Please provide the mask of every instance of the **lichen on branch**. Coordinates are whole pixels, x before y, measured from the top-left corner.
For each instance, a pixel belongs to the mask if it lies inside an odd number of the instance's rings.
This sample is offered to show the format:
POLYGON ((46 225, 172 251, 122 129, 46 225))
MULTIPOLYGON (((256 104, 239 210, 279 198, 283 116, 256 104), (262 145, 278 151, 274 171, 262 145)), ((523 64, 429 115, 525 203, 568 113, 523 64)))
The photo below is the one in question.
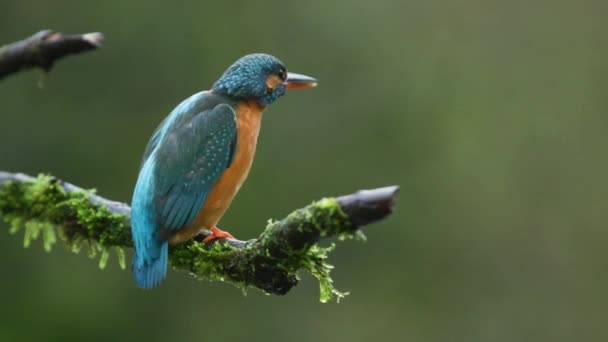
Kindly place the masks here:
MULTIPOLYGON (((170 248, 169 261, 174 268, 189 271, 196 279, 231 282, 243 290, 253 286, 271 294, 286 294, 298 281, 298 270, 307 271, 319 280, 322 302, 342 298, 347 294, 336 291, 329 273, 333 267, 325 261, 335 246, 322 247, 317 244, 321 238, 336 236, 342 239, 364 236, 358 227, 383 218, 391 213, 398 187, 388 187, 359 192, 336 198, 325 198, 293 212, 280 221, 269 221, 265 229, 258 238, 246 241, 231 239, 221 239, 209 244, 200 243, 202 236, 170 248)), ((85 190, 47 175, 43 175, 33 178, 26 175, 0 172, 0 215, 9 224, 12 234, 24 229, 24 245, 28 247, 31 241, 42 235, 45 250, 49 251, 59 236, 72 251, 78 252, 83 246, 87 246, 90 256, 100 255, 100 267, 104 267, 113 248, 117 252, 120 267, 125 268, 125 249, 132 247, 130 228, 130 210, 126 204, 107 200, 94 194, 93 190, 85 190)))

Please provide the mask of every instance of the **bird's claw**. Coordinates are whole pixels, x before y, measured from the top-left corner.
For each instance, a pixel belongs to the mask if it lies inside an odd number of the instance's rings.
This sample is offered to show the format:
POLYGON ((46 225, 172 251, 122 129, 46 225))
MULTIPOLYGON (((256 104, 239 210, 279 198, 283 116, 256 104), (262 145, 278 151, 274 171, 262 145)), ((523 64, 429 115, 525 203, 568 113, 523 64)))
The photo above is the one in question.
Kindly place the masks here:
POLYGON ((214 240, 222 238, 227 238, 234 239, 234 237, 229 233, 225 231, 223 231, 216 227, 212 227, 210 230, 211 234, 205 237, 202 241, 204 243, 208 243, 214 240))

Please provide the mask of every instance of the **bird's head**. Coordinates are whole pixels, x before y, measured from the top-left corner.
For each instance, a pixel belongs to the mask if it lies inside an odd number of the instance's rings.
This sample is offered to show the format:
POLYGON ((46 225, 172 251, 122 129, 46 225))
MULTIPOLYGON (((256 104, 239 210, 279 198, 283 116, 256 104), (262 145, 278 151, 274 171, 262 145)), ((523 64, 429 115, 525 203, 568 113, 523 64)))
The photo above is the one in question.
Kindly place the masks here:
POLYGON ((292 73, 288 73, 282 62, 275 57, 265 54, 258 53, 244 56, 238 60, 227 69, 222 76, 213 86, 212 91, 230 96, 239 99, 255 99, 260 105, 265 106, 272 103, 285 93, 287 89, 302 89, 316 86, 317 82, 314 78, 299 74, 292 73))

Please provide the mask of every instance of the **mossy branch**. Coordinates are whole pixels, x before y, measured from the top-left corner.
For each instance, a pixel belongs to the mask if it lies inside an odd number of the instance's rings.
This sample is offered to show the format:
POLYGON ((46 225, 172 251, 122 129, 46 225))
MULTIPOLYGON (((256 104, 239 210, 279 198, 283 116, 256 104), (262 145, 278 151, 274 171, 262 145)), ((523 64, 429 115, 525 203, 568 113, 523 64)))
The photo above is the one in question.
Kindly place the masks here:
MULTIPOLYGON (((228 281, 243 289, 256 287, 270 294, 286 294, 298 281, 297 272, 303 268, 319 280, 321 289, 321 301, 325 302, 335 297, 339 300, 345 295, 334 288, 329 273, 333 267, 326 262, 327 255, 335 246, 321 247, 316 243, 322 238, 336 236, 340 239, 357 237, 365 239, 359 227, 383 219, 392 212, 398 186, 360 191, 352 194, 335 198, 325 198, 293 212, 280 221, 270 221, 258 238, 246 241, 231 239, 221 239, 209 244, 201 244, 202 235, 189 242, 170 248, 170 262, 175 269, 187 270, 197 279, 228 281)), ((128 205, 108 200, 68 183, 47 175, 41 175, 35 178, 22 174, 0 172, 0 214, 9 225, 12 233, 25 228, 25 246, 42 233, 45 249, 49 250, 56 240, 57 232, 72 250, 78 252, 83 244, 88 245, 90 256, 101 252, 100 267, 104 267, 112 248, 116 249, 121 267, 125 268, 124 249, 132 247, 130 228, 130 209, 128 205)))
POLYGON ((46 71, 50 70, 55 61, 68 55, 81 53, 87 51, 99 48, 103 45, 104 37, 100 32, 72 35, 64 35, 60 33, 49 30, 43 30, 26 39, 0 47, 0 78, 27 68, 35 67, 39 67, 46 71))

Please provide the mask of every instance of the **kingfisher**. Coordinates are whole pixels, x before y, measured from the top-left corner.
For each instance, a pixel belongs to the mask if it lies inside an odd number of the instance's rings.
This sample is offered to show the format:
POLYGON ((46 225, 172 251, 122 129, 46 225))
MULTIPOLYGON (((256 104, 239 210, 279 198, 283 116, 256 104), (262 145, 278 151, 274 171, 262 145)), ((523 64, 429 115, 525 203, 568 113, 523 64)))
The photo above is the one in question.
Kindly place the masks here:
POLYGON ((209 90, 196 93, 178 104, 158 127, 146 146, 132 200, 131 228, 135 251, 132 267, 136 282, 140 288, 151 288, 156 286, 166 277, 168 253, 168 246, 186 241, 201 232, 207 235, 202 243, 206 243, 219 238, 234 238, 231 234, 216 227, 245 180, 252 165, 264 110, 290 89, 301 89, 315 87, 317 83, 316 79, 305 75, 289 72, 280 60, 268 54, 257 53, 244 56, 231 65, 209 90))

